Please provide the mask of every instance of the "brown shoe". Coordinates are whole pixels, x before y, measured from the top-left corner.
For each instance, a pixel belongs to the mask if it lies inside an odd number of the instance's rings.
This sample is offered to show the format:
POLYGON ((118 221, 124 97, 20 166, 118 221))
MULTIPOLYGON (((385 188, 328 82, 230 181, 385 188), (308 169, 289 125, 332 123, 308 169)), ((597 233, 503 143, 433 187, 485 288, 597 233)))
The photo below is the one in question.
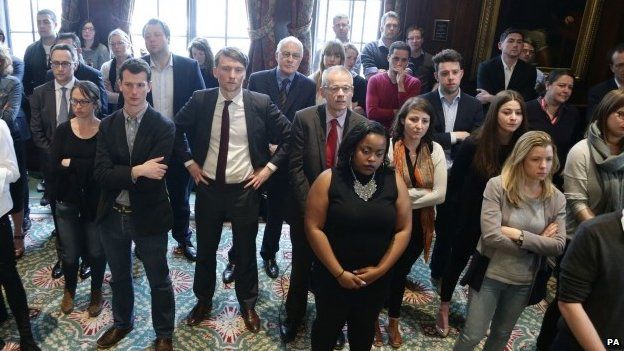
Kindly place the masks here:
POLYGON ((383 345, 383 340, 379 322, 379 320, 378 318, 375 322, 375 332, 374 341, 373 345, 376 347, 382 347, 383 345))
POLYGON ((246 328, 253 333, 257 333, 260 329, 260 319, 254 309, 247 309, 242 315, 246 328))
POLYGON ((394 318, 390 317, 389 320, 388 329, 387 327, 389 342, 390 346, 394 348, 399 348, 402 344, 403 343, 401 335, 399 329, 399 318, 394 318))
POLYGON ((65 289, 64 292, 63 298, 60 307, 61 311, 65 314, 69 314, 73 311, 74 307, 74 294, 73 294, 67 289, 65 289))
POLYGON ((106 349, 110 348, 114 346, 126 336, 133 328, 132 326, 125 329, 117 328, 113 326, 106 331, 97 341, 97 345, 98 349, 106 349))
POLYGON ((173 351, 173 347, 172 338, 162 338, 160 337, 155 340, 154 347, 155 347, 155 351, 173 351))
POLYGON ((199 324, 204 320, 208 318, 211 312, 212 304, 200 301, 199 300, 187 317, 186 321, 187 325, 191 326, 195 326, 199 324))
POLYGON ((91 291, 90 303, 87 309, 90 318, 91 317, 95 317, 99 316, 102 311, 103 307, 103 304, 102 293, 100 289, 91 291))

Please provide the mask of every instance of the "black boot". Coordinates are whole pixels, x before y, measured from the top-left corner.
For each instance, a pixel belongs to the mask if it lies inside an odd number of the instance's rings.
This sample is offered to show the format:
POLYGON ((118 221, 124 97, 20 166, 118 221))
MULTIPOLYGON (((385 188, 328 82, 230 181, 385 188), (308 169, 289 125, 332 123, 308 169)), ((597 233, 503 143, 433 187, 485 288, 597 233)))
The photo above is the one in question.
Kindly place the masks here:
POLYGON ((32 332, 31 327, 29 312, 28 308, 25 308, 24 310, 16 312, 14 310, 14 314, 20 337, 20 349, 23 351, 42 351, 37 345, 34 340, 32 332))

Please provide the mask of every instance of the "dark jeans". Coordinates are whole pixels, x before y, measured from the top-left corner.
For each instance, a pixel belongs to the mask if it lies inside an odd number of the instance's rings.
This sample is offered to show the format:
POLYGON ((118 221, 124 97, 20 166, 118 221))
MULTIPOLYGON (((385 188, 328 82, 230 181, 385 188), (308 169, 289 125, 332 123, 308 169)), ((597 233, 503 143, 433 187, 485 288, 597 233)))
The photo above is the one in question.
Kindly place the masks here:
POLYGON ((445 268, 449 261, 451 253, 452 239, 453 215, 451 212, 450 205, 448 201, 436 206, 435 234, 436 234, 430 261, 431 277, 435 279, 440 279, 444 273, 445 268))
POLYGON ((454 237, 450 260, 446 266, 441 284, 441 301, 446 303, 450 301, 460 276, 466 265, 469 259, 475 250, 480 236, 479 232, 460 231, 454 237))
POLYGON ((175 306, 174 295, 166 257, 168 236, 166 231, 153 235, 137 235, 131 214, 121 214, 114 210, 98 225, 101 240, 111 272, 112 304, 114 323, 115 328, 127 328, 133 325, 134 292, 133 288, 131 244, 133 240, 137 251, 141 258, 151 290, 151 302, 152 322, 157 337, 171 338, 173 333, 175 316, 175 306))
MULTIPOLYGON (((45 149, 38 148, 40 160, 40 165, 43 176, 43 179, 46 184, 46 189, 43 196, 48 198, 48 200, 51 200, 49 195, 50 187, 52 187, 54 182, 52 176, 51 162, 49 152, 49 150, 45 149)), ((56 201, 50 201, 49 203, 53 220, 54 228, 54 233, 56 233, 56 240, 55 245, 57 256, 57 260, 62 260, 62 249, 58 235, 58 225, 56 215, 56 201)))
POLYGON ((191 232, 189 228, 190 209, 189 200, 191 189, 191 184, 190 175, 182 163, 177 158, 172 157, 166 176, 166 183, 173 214, 173 220, 172 237, 181 245, 191 245, 191 232))
POLYGON ((259 197, 257 192, 251 187, 245 189, 243 183, 218 186, 214 182, 209 185, 202 183, 197 187, 197 195, 195 207, 197 238, 197 259, 196 263, 193 289, 198 300, 209 303, 212 301, 216 284, 216 255, 221 236, 223 224, 227 216, 230 220, 232 225, 233 245, 236 251, 234 261, 236 268, 234 275, 236 295, 242 310, 254 308, 258 297, 258 276, 256 256, 256 238, 258 227, 259 197))
POLYGON ((311 349, 315 351, 325 351, 332 350, 336 342, 336 337, 346 323, 347 324, 350 349, 355 351, 370 350, 374 339, 374 324, 383 306, 387 291, 389 280, 387 275, 380 278, 369 286, 358 289, 344 289, 339 284, 326 270, 320 263, 316 262, 319 266, 314 268, 313 279, 315 288, 316 316, 312 327, 311 338, 311 349))
POLYGON ((13 234, 10 222, 7 213, 0 218, 0 285, 4 288, 8 304, 16 320, 21 340, 32 339, 32 335, 29 316, 26 293, 23 286, 21 279, 17 270, 14 252, 13 238, 13 234))
POLYGON ((389 317, 396 318, 400 318, 400 309, 402 304, 406 281, 413 265, 423 251, 424 247, 422 228, 420 224, 420 219, 418 215, 419 211, 412 211, 413 222, 411 237, 407 247, 391 271, 391 280, 387 303, 389 317))
POLYGON ((300 213, 292 216, 290 224, 290 235, 292 246, 292 263, 290 277, 290 284, 285 305, 288 320, 297 326, 302 321, 307 309, 308 297, 308 291, 311 285, 310 281, 312 261, 314 256, 305 234, 304 228, 303 217, 300 213))
POLYGON ((79 260, 85 248, 87 252, 91 266, 91 291, 101 290, 105 271, 106 261, 102 247, 98 231, 94 222, 86 220, 80 216, 80 209, 76 206, 69 203, 56 202, 56 211, 58 226, 58 233, 62 247, 62 259, 65 281, 65 286, 71 293, 75 293, 77 282, 77 276, 79 265, 79 260))

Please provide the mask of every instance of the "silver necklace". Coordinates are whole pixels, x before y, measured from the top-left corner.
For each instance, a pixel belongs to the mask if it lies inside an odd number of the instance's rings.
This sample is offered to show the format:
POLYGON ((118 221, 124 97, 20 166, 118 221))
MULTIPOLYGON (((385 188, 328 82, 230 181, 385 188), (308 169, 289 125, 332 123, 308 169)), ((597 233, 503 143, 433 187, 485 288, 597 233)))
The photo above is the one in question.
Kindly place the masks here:
POLYGON ((354 191, 359 197, 365 201, 368 201, 373 195, 377 189, 377 185, 375 181, 375 172, 370 180, 364 185, 358 180, 351 168, 351 172, 354 178, 354 191))

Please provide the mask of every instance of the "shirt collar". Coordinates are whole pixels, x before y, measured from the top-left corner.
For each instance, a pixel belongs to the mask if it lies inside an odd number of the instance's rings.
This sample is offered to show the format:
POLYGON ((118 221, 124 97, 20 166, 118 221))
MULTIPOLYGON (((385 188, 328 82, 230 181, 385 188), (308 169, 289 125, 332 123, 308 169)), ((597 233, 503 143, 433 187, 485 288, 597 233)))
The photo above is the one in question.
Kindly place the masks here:
MULTIPOLYGON (((239 106, 243 106, 243 89, 240 90, 240 91, 231 101, 235 104, 239 106)), ((217 104, 222 103, 227 100, 222 93, 220 89, 218 91, 218 95, 217 104)))
MULTIPOLYGON (((439 96, 442 101, 446 101, 448 102, 445 97, 443 93, 442 92, 440 87, 438 87, 438 90, 439 96)), ((453 100, 453 103, 459 101, 461 96, 461 88, 458 89, 458 93, 456 96, 453 100)))
POLYGON ((502 55, 501 56, 500 55, 501 61, 503 65, 504 69, 508 69, 512 71, 514 70, 516 63, 517 65, 517 60, 511 67, 507 66, 507 65, 504 60, 502 55))
MULTIPOLYGON (((338 122, 338 124, 342 129, 344 126, 345 121, 346 119, 347 111, 345 108, 345 111, 340 115, 336 118, 338 122)), ((334 118, 329 112, 327 108, 327 103, 325 106, 326 119, 326 123, 328 126, 333 118, 334 120, 334 118)))
POLYGON ((620 89, 624 86, 624 84, 619 83, 617 79, 614 76, 614 79, 615 83, 619 90, 620 89))
POLYGON ((385 43, 384 43, 382 38, 379 38, 377 44, 378 47, 386 47, 385 43))
POLYGON ((64 85, 59 84, 56 80, 54 80, 55 90, 59 90, 63 87, 66 87, 68 90, 69 92, 73 87, 76 79, 74 78, 76 77, 72 77, 72 80, 66 84, 64 85))
POLYGON ((284 76, 281 72, 281 71, 278 66, 276 69, 276 74, 278 85, 279 88, 281 86, 281 82, 285 79, 288 78, 290 83, 289 84, 293 82, 296 72, 294 72, 291 74, 287 76, 284 76))
MULTIPOLYGON (((134 117, 134 119, 135 117, 137 122, 139 125, 141 121, 149 105, 150 104, 146 103, 144 108, 137 113, 134 117)), ((129 118, 133 117, 124 109, 122 109, 123 114, 126 120, 126 122, 129 118)))
MULTIPOLYGON (((168 67, 172 67, 173 65, 172 53, 170 53, 168 61, 166 66, 168 67)), ((150 55, 150 67, 153 68, 159 69, 160 68, 156 66, 155 61, 155 59, 154 61, 150 55)))

